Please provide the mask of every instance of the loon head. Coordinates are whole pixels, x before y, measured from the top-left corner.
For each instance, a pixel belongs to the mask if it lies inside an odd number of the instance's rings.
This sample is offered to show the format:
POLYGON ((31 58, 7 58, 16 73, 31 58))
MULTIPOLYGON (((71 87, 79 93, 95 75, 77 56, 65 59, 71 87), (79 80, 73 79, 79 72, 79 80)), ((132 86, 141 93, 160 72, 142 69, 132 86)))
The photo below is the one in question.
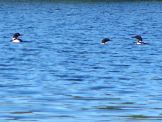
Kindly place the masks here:
POLYGON ((109 38, 105 38, 101 40, 101 44, 106 44, 111 40, 109 38))
POLYGON ((12 42, 18 43, 23 41, 18 37, 23 36, 19 33, 15 33, 12 38, 12 42))

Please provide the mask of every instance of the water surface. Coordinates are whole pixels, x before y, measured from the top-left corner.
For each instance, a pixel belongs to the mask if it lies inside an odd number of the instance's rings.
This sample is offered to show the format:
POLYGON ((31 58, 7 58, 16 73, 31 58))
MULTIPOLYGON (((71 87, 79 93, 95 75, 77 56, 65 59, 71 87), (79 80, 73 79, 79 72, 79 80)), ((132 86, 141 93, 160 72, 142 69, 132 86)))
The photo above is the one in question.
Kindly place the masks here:
POLYGON ((53 121, 60 122, 120 122, 138 122, 151 122, 162 121, 162 88, 162 78, 161 74, 162 68, 162 39, 161 35, 162 21, 162 15, 161 2, 98 2, 72 2, 33 1, 0 1, 0 8, 0 62, 0 121, 7 122, 49 122, 53 121), (19 32, 24 34, 22 38, 27 42, 19 44, 14 44, 10 42, 11 37, 14 32, 19 32), (135 40, 130 37, 135 34, 141 34, 148 45, 139 46, 134 44, 135 40), (108 45, 100 45, 100 40, 105 37, 109 37, 113 40, 108 45))

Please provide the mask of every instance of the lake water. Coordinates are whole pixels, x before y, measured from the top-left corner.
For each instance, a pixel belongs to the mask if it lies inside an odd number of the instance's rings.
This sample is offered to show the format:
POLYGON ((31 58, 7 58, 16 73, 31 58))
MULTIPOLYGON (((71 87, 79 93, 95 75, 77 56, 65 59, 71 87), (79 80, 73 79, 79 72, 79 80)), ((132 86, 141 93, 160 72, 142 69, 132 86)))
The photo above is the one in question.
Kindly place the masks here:
POLYGON ((155 1, 149 2, 103 2, 95 1, 84 2, 78 1, 63 2, 53 1, 19 1, 0 1, 0 91, 0 122, 84 122, 151 122, 162 121, 162 35, 162 2, 155 1), (18 44, 14 44, 10 42, 13 33, 18 32, 23 34, 22 39, 26 42, 18 44), (135 40, 131 37, 139 33, 149 45, 135 45, 135 40), (113 39, 108 45, 101 45, 100 40, 106 37, 113 39))

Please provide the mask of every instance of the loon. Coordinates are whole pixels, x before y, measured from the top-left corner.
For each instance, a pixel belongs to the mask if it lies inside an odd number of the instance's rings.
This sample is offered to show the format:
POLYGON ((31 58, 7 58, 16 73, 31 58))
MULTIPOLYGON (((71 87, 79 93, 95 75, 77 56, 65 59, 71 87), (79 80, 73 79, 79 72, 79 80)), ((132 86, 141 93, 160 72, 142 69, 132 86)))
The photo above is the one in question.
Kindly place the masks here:
POLYGON ((105 38, 101 40, 101 44, 106 44, 111 40, 109 38, 105 38))
POLYGON ((19 43, 23 41, 18 37, 23 36, 19 33, 15 33, 13 36, 11 41, 15 43, 19 43))
POLYGON ((132 37, 136 39, 136 44, 139 45, 144 44, 148 44, 144 42, 143 41, 143 40, 141 36, 139 35, 134 36, 132 37))

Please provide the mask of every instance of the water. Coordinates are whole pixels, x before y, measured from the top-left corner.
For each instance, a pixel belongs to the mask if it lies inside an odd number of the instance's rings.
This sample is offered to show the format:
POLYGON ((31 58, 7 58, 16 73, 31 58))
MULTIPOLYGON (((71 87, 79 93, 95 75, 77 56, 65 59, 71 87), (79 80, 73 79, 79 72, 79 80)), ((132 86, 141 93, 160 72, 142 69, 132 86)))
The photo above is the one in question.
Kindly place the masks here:
POLYGON ((34 121, 42 122, 99 122, 131 122, 151 122, 162 121, 162 88, 162 78, 161 74, 162 68, 162 36, 161 38, 162 18, 162 2, 100 2, 96 1, 92 2, 70 1, 72 2, 36 1, 33 2, 29 1, 0 1, 0 8, 0 62, 0 122, 36 122, 34 121), (11 37, 14 32, 19 32, 24 34, 22 38, 26 42, 18 44, 14 44, 10 42, 11 37), (130 37, 135 34, 141 34, 148 45, 139 46, 134 44, 135 40, 130 37), (107 45, 100 45, 100 40, 105 37, 109 37, 113 40, 107 45))

